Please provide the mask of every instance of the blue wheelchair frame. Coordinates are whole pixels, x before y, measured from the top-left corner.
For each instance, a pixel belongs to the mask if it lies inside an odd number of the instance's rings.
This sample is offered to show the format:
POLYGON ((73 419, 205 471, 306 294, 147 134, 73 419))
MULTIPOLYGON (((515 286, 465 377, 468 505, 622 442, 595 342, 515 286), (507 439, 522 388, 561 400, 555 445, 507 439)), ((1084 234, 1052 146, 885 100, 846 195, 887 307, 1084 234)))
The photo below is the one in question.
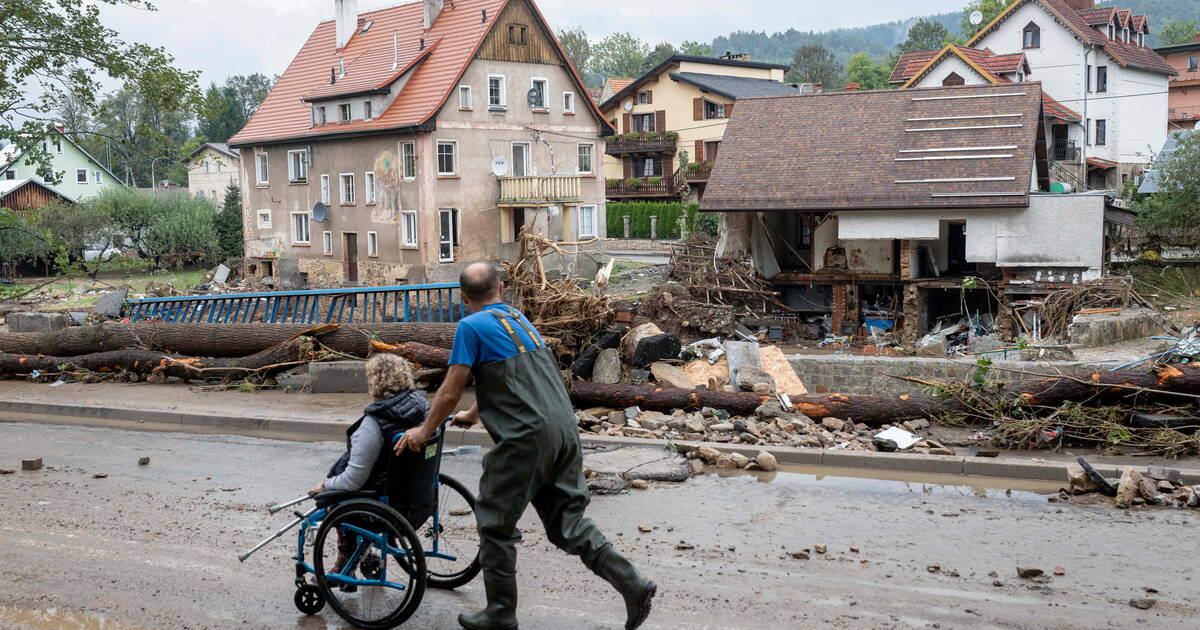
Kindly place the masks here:
MULTIPOLYGON (((371 532, 350 524, 340 525, 358 536, 358 543, 354 552, 338 573, 325 573, 325 579, 334 583, 359 586, 382 586, 404 591, 407 586, 387 581, 386 564, 382 562, 378 578, 370 580, 351 577, 346 573, 355 567, 363 550, 363 538, 370 540, 370 546, 397 558, 402 554, 408 556, 413 553, 389 546, 385 536, 371 532)), ((315 508, 303 517, 298 530, 296 554, 292 559, 296 562, 296 583, 297 587, 305 585, 305 575, 310 574, 316 575, 315 567, 306 562, 304 550, 307 533, 310 528, 319 526, 331 509, 343 504, 339 503, 323 508, 315 508)), ((439 552, 440 528, 439 510, 435 509, 432 517, 433 535, 432 550, 422 552, 425 557, 455 561, 459 557, 439 552)), ((389 504, 388 495, 382 495, 374 500, 385 505, 389 504)), ((441 486, 440 472, 435 478, 435 490, 440 490, 441 486)), ((398 433, 391 443, 393 447, 405 433, 398 433)), ((440 440, 443 430, 440 426, 433 440, 440 440)))

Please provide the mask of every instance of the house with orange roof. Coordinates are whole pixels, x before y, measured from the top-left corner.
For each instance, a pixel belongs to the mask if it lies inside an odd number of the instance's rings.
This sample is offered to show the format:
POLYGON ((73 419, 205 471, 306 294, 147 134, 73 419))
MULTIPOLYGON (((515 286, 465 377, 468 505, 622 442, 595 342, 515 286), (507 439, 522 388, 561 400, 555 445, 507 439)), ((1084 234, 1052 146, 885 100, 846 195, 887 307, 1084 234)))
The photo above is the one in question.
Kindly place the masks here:
POLYGON ((1144 172, 1167 133, 1168 81, 1178 71, 1146 43, 1151 28, 1146 17, 1113 6, 1096 7, 1094 0, 1017 0, 967 42, 966 47, 981 50, 986 48, 999 53, 1024 53, 1034 77, 1042 83, 1043 89, 1083 118, 1085 130, 1078 160, 1087 174, 1084 182, 1089 189, 1119 190, 1144 172))
POLYGON ((1200 119, 1200 35, 1196 35, 1192 43, 1162 47, 1154 49, 1160 54, 1179 72, 1169 83, 1168 108, 1168 125, 1171 132, 1184 129, 1194 129, 1200 119))
MULTIPOLYGON (((1036 80, 1024 53, 997 55, 989 49, 980 50, 953 45, 949 45, 939 50, 915 51, 902 54, 890 77, 890 82, 893 86, 905 88, 964 85, 995 85, 1036 80)), ((1085 171, 1080 158, 1080 146, 1084 140, 1085 129, 1079 114, 1055 99, 1048 92, 1042 92, 1051 180, 1071 185, 1072 189, 1085 189, 1085 171)))
POLYGON ((335 19, 319 23, 246 126, 228 144, 241 152, 247 258, 259 277, 275 279, 283 268, 302 274, 310 285, 394 284, 455 277, 458 266, 478 259, 508 259, 516 255, 516 237, 523 226, 532 225, 554 240, 572 241, 604 236, 604 185, 599 173, 608 127, 533 0, 423 0, 359 14, 356 0, 334 0, 335 19))

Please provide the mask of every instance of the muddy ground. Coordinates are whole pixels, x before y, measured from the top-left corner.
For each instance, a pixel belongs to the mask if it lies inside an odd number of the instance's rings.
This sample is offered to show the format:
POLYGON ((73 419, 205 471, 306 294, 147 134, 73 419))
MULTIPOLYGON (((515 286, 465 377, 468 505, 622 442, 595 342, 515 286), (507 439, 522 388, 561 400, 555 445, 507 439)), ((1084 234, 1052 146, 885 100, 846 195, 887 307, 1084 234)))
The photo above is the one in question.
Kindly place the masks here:
MULTIPOLYGON (((782 473, 770 476, 706 476, 623 495, 595 497, 589 514, 661 587, 655 611, 645 627, 658 629, 793 628, 1194 628, 1198 610, 1193 556, 1200 514, 1175 511, 1120 511, 1048 503, 1051 484, 1006 491, 1003 483, 944 479, 895 481, 782 473), (1040 584, 1016 577, 1015 566, 1064 567, 1067 573, 1040 584), (1130 599, 1150 596, 1158 601, 1148 611, 1130 607, 1130 599), (786 552, 806 550, 812 559, 796 560, 786 552)), ((298 443, 229 436, 205 436, 4 423, 0 428, 0 468, 20 468, 20 458, 43 456, 48 469, 0 475, 0 628, 341 628, 332 612, 308 619, 293 609, 289 543, 278 542, 241 565, 235 557, 287 518, 268 516, 262 506, 310 488, 342 447, 334 443, 298 443), (149 467, 135 463, 142 456, 152 457, 149 467)), ((619 628, 618 601, 605 584, 547 543, 532 513, 528 513, 520 555, 522 629, 619 628)), ((457 592, 430 592, 407 628, 454 629, 456 612, 483 603, 482 583, 478 580, 457 592)), ((478 458, 447 459, 445 471, 475 484, 481 464, 478 458)))

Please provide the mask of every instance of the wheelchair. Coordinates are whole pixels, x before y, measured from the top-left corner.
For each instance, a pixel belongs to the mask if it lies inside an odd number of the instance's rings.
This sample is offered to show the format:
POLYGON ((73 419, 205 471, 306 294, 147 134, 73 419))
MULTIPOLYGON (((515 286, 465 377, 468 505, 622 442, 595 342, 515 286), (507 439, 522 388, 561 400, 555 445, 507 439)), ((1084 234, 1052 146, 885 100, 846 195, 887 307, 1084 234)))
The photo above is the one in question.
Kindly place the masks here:
MULTIPOLYGON (((480 572, 478 557, 479 544, 474 517, 475 496, 460 482, 440 473, 441 456, 461 454, 466 447, 444 452, 445 431, 441 428, 419 452, 408 451, 396 456, 389 448, 387 474, 381 488, 373 491, 330 491, 311 497, 316 503, 308 512, 293 511, 296 520, 238 558, 242 561, 298 524, 295 552, 295 606, 303 613, 314 616, 328 604, 344 621, 369 630, 392 628, 404 623, 418 609, 427 587, 450 590, 471 582, 480 572), (340 546, 349 555, 343 566, 337 566, 340 546)), ((311 498, 306 496, 270 508, 271 514, 311 498)))

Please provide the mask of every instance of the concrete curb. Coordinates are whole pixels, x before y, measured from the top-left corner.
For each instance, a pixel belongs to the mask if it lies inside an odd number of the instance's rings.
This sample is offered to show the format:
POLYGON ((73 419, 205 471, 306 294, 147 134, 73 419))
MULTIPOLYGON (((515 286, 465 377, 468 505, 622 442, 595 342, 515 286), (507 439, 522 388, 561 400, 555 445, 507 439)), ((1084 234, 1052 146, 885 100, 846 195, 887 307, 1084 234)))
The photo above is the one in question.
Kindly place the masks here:
MULTIPOLYGON (((28 422, 50 424, 117 427, 122 429, 233 434, 277 439, 324 440, 343 441, 348 422, 286 420, 267 417, 233 417, 213 414, 181 413, 165 410, 144 410, 64 404, 0 401, 0 422, 28 422)), ((994 477, 1067 483, 1066 469, 1068 462, 1036 462, 1012 458, 993 458, 831 450, 793 447, 741 445, 703 442, 675 441, 676 446, 694 447, 704 445, 729 453, 737 452, 752 458, 762 449, 772 453, 782 465, 841 467, 884 471, 943 474, 973 477, 994 477)), ((627 446, 649 448, 665 448, 672 443, 666 440, 580 434, 581 442, 588 447, 627 446)), ((486 431, 477 427, 467 430, 450 429, 447 439, 451 445, 491 446, 492 442, 486 431)), ((1098 464, 1094 467, 1108 478, 1120 476, 1120 465, 1098 464)), ((1184 484, 1200 484, 1200 470, 1181 469, 1184 484)))

